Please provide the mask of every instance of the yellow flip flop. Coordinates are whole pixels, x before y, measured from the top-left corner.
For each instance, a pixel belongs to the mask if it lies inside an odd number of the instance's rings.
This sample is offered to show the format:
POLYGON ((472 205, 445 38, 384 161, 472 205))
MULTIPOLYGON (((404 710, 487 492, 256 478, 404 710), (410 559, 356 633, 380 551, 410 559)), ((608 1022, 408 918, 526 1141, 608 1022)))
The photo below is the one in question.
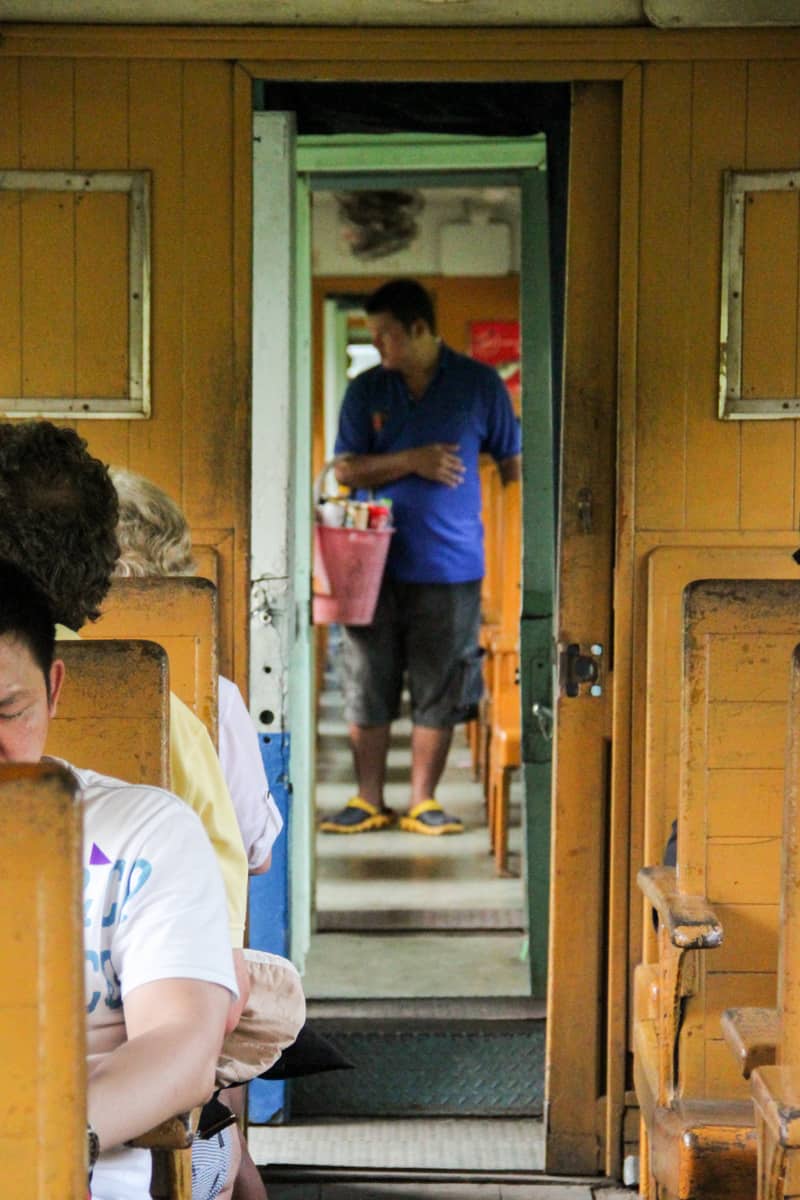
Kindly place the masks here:
POLYGON ((401 817, 399 823, 402 830, 433 836, 464 833, 464 826, 461 820, 445 812, 435 799, 430 798, 420 802, 412 807, 407 814, 401 817))
POLYGON ((339 812, 322 820, 319 825, 320 832, 351 834, 378 830, 390 827, 395 823, 396 815, 393 810, 379 807, 359 796, 353 796, 339 812))

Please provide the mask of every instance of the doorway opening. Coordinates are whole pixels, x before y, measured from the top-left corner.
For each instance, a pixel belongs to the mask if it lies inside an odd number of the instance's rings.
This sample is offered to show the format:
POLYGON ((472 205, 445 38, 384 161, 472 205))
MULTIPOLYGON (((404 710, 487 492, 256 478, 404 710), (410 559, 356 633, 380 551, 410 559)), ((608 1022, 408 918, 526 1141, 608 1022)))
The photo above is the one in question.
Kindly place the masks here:
MULTIPOLYGON (((471 747, 463 725, 457 727, 437 799, 466 826, 457 837, 424 838, 394 828, 355 837, 316 833, 315 920, 306 967, 305 986, 311 998, 516 996, 530 994, 526 945, 528 919, 521 829, 523 793, 521 765, 513 772, 509 863, 500 875, 491 856, 479 750, 485 726, 476 724, 471 747)), ((367 295, 390 277, 418 278, 434 298, 438 331, 448 348, 488 361, 504 375, 519 418, 521 401, 519 296, 521 194, 512 174, 487 171, 465 184, 452 170, 442 169, 418 187, 412 173, 405 189, 391 190, 382 174, 362 173, 312 189, 312 395, 317 459, 332 460, 340 404, 348 381, 380 360, 371 342, 364 306, 367 295), (363 256, 351 219, 363 212, 373 241, 376 230, 385 236, 390 253, 370 244, 363 256), (414 233, 406 227, 407 246, 397 249, 395 232, 412 209, 414 233), (339 191, 339 182, 359 190, 339 191)), ((356 790, 342 707, 340 628, 316 627, 317 697, 316 811, 324 817, 341 810, 356 790)), ((481 463, 487 572, 482 594, 482 630, 499 628, 503 590, 512 592, 510 636, 519 638, 520 589, 519 510, 508 511, 495 462, 486 454, 481 463), (507 545, 501 545, 504 518, 507 545)), ((393 724, 385 803, 400 814, 410 806, 411 730, 407 696, 400 719, 393 724)))
MULTIPOLYGON (((521 330, 527 399, 521 406, 526 458, 536 463, 536 473, 525 481, 524 521, 550 533, 526 541, 524 570, 515 562, 518 639, 527 615, 550 629, 554 548, 552 513, 556 456, 567 136, 569 89, 562 85, 381 85, 260 85, 256 107, 293 113, 296 121, 296 186, 306 210, 297 209, 296 233, 307 238, 311 278, 294 282, 311 332, 297 337, 311 351, 297 373, 306 372, 312 407, 307 429, 312 450, 304 467, 298 462, 295 511, 300 525, 312 478, 330 455, 343 379, 364 344, 358 304, 387 276, 417 276, 434 291, 448 344, 468 354, 479 326, 521 330), (335 212, 343 193, 350 195, 410 188, 435 218, 413 247, 362 263, 346 262, 335 212), (442 227, 478 253, 491 233, 508 232, 507 262, 441 268, 442 227), (539 611, 525 614, 526 597, 535 596, 539 611), (533 417, 534 403, 546 414, 533 417)), ((532 828, 530 805, 549 806, 549 773, 517 770, 511 806, 522 818, 511 834, 511 872, 497 879, 488 856, 483 792, 472 778, 472 756, 459 736, 451 753, 452 788, 467 798, 469 837, 435 840, 404 837, 409 857, 399 855, 399 839, 382 849, 379 838, 315 839, 311 805, 294 828, 292 851, 292 953, 303 962, 310 944, 311 994, 345 986, 349 996, 383 994, 384 984, 340 969, 337 980, 315 975, 316 944, 323 936, 331 948, 330 961, 345 963, 331 939, 370 935, 382 961, 401 948, 401 938, 457 936, 476 954, 482 934, 497 942, 515 980, 509 987, 498 978, 483 994, 544 994, 547 933, 547 850, 539 845, 535 861, 542 878, 530 879, 531 856, 521 827, 532 828), (380 906, 369 898, 369 873, 383 892, 380 906), (469 862, 477 870, 458 881, 459 869, 469 862), (397 891, 387 886, 387 869, 396 876, 397 891), (442 902, 448 877, 452 893, 442 902)), ((335 699, 337 630, 312 632, 318 656, 313 697, 304 697, 298 708, 311 712, 318 736, 327 732, 319 701, 335 699)), ((346 743, 339 724, 303 781, 292 770, 297 805, 298 781, 310 799, 316 790, 341 786, 348 773, 346 743)), ((518 761, 537 738, 520 729, 522 711, 531 707, 532 672, 520 670, 520 645, 509 685, 516 689, 518 761)), ((495 571, 498 594, 510 576, 501 549, 495 571)), ((541 680, 540 708, 550 707, 550 678, 541 680)), ((466 985, 443 973, 456 995, 466 985)), ((416 995, 430 994, 430 986, 420 978, 416 995)), ((404 737, 400 728, 396 754, 402 752, 404 737)), ((465 971, 475 990, 476 971, 465 971)), ((390 759, 393 774, 404 769, 390 759)), ((541 768, 542 746, 534 759, 541 768)))

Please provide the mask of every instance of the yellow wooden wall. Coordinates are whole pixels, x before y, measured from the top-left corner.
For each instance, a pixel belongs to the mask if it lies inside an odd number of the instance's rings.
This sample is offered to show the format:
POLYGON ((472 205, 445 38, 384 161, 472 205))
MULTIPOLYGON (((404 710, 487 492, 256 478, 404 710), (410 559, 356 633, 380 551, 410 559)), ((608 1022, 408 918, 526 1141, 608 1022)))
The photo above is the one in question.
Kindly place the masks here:
MULTIPOLYGON (((222 670, 246 682, 246 567, 249 476, 247 362, 248 317, 238 301, 250 291, 234 232, 234 213, 247 215, 248 171, 238 178, 234 109, 238 70, 227 62, 116 58, 0 57, 0 168, 107 170, 148 169, 152 174, 152 420, 90 420, 73 423, 100 459, 139 471, 164 487, 185 509, 198 544, 215 548, 219 556, 222 670)), ((47 320, 45 295, 38 314, 25 314, 28 334, 35 316, 39 335, 37 381, 51 381, 55 395, 66 370, 70 380, 79 332, 62 338, 58 322, 47 320)), ((103 294, 88 298, 81 330, 102 326, 103 294)), ((3 294, 3 326, 17 325, 7 292, 3 294)), ((100 360, 106 350, 99 337, 94 352, 100 360)))
MULTIPOLYGON (((800 59, 767 62, 756 57, 719 61, 666 61, 646 63, 643 70, 635 419, 630 435, 633 469, 631 494, 625 497, 633 517, 632 750, 630 855, 632 910, 630 961, 637 961, 641 943, 641 902, 633 881, 637 867, 653 857, 657 835, 645 849, 644 812, 647 795, 647 723, 654 709, 647 692, 659 684, 659 674, 647 660, 647 607, 659 598, 648 595, 647 559, 658 546, 720 547, 735 553, 743 574, 751 574, 748 551, 756 564, 767 546, 786 558, 769 569, 790 577, 799 574, 789 555, 799 544, 800 478, 800 427, 795 420, 720 421, 717 417, 723 171, 797 168, 800 164, 800 59)), ((764 333, 763 356, 778 386, 793 386, 796 369, 794 345, 769 335, 771 314, 796 303, 796 248, 790 269, 779 275, 759 314, 750 314, 764 333)), ((673 816, 669 797, 659 798, 665 806, 658 835, 673 816)), ((700 551, 693 571, 716 574, 700 551)), ((677 708, 671 730, 677 753, 677 708)))

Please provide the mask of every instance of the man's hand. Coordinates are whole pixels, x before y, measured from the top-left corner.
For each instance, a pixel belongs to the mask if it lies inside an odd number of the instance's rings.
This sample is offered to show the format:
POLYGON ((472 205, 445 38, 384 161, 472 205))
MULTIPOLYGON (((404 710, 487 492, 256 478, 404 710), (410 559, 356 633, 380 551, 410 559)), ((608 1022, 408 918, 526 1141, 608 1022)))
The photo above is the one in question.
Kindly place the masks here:
POLYGON ((407 451, 411 461, 413 472, 424 478, 455 488, 463 482, 466 469, 458 452, 459 448, 458 444, 435 443, 407 451))

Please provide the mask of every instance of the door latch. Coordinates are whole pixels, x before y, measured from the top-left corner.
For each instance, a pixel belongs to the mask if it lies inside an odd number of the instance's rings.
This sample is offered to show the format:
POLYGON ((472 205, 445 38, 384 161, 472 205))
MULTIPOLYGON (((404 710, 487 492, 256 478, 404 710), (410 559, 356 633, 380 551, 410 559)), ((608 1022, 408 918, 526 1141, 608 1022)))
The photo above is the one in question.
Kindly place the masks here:
POLYGON ((581 689, 593 697, 601 697, 603 690, 601 680, 601 660, 603 653, 603 646, 597 642, 590 646, 588 652, 584 651, 578 643, 569 643, 560 653, 559 675, 560 685, 565 695, 573 698, 581 695, 581 689))

